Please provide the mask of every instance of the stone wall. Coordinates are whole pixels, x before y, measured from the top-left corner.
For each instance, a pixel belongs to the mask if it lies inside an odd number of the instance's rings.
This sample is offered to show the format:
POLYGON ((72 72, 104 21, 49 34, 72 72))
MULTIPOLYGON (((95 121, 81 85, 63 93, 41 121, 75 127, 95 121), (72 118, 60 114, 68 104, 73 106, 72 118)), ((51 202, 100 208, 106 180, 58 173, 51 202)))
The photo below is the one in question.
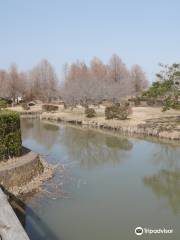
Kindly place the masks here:
POLYGON ((7 190, 11 187, 18 186, 22 186, 26 184, 32 180, 33 178, 42 173, 44 168, 39 158, 38 154, 32 152, 28 152, 22 156, 14 159, 12 159, 4 163, 0 164, 0 184, 2 184, 7 190))

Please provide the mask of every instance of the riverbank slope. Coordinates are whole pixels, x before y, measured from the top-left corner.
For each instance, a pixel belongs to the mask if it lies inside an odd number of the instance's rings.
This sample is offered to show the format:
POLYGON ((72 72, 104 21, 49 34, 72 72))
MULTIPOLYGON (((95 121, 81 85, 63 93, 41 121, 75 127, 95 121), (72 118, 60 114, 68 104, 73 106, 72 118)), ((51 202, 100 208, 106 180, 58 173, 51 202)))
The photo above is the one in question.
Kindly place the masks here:
POLYGON ((128 118, 127 120, 106 120, 104 114, 104 109, 97 107, 95 109, 98 115, 94 118, 86 118, 83 107, 79 108, 73 108, 63 109, 59 106, 59 110, 54 112, 42 112, 42 105, 32 106, 30 111, 21 110, 23 109, 20 106, 11 108, 10 109, 21 113, 21 116, 27 116, 33 114, 40 115, 41 119, 46 120, 61 122, 65 122, 73 124, 77 124, 89 127, 101 128, 115 130, 125 134, 132 135, 151 136, 172 140, 180 140, 180 111, 174 110, 169 110, 163 113, 161 107, 132 107, 133 112, 128 118))
POLYGON ((163 138, 171 140, 180 140, 180 111, 170 110, 166 112, 162 112, 161 108, 143 107, 134 107, 132 113, 127 120, 106 120, 102 112, 97 112, 97 117, 93 118, 86 118, 83 111, 78 110, 74 109, 73 111, 67 110, 50 113, 44 112, 41 115, 41 119, 46 120, 62 122, 67 122, 72 124, 76 124, 86 126, 98 128, 111 129, 123 133, 132 135, 134 134, 146 136, 152 136, 160 138, 163 138))

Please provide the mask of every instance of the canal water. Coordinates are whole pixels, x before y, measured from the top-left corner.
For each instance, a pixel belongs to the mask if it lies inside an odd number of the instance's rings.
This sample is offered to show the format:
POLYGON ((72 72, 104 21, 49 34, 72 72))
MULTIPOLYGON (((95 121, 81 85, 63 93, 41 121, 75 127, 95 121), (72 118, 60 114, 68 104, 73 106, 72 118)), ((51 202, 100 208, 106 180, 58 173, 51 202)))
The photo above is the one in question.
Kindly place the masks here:
POLYGON ((27 199, 26 215, 25 220, 25 228, 31 240, 120 240, 143 239, 180 239, 180 148, 174 144, 164 144, 147 140, 142 140, 116 136, 109 132, 99 132, 95 130, 63 125, 54 125, 39 120, 27 119, 23 119, 21 124, 22 128, 23 144, 34 151, 42 154, 49 163, 56 165, 56 170, 53 178, 45 183, 43 187, 44 191, 40 193, 36 193, 32 197, 27 199), (161 233, 144 233, 139 237, 135 233, 135 227, 140 227, 152 230, 160 229, 173 230, 173 233, 159 234, 161 233))

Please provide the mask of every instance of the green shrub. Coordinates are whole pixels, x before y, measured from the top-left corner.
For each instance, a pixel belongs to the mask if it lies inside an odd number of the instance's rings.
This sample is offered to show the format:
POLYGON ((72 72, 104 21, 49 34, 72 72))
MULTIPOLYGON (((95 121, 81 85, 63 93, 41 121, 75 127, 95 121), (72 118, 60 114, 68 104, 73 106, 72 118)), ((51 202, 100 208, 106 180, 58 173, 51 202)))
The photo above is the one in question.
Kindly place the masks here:
POLYGON ((13 103, 12 102, 12 100, 3 98, 0 98, 0 103, 9 104, 13 103))
POLYGON ((162 82, 159 81, 155 82, 154 82, 150 88, 142 94, 144 95, 142 96, 149 97, 156 97, 154 98, 158 97, 163 96, 167 93, 172 90, 173 85, 173 81, 171 80, 166 80, 162 82))
POLYGON ((163 108, 162 111, 166 111, 171 109, 171 108, 173 109, 180 110, 180 101, 178 97, 178 95, 169 95, 171 96, 167 96, 164 100, 163 104, 163 108))
POLYGON ((132 111, 130 106, 128 102, 127 103, 125 102, 126 103, 117 104, 111 105, 113 106, 106 107, 105 111, 105 115, 106 119, 114 119, 123 120, 127 119, 128 116, 131 112, 132 111))
POLYGON ((49 112, 54 111, 58 111, 59 107, 55 105, 46 104, 45 103, 42 107, 43 110, 49 112))
POLYGON ((0 108, 6 108, 7 106, 7 102, 5 100, 1 99, 0 100, 0 108))
POLYGON ((22 103, 21 105, 24 111, 25 110, 29 110, 30 108, 27 103, 22 103))
POLYGON ((0 109, 8 107, 8 104, 9 106, 12 102, 12 101, 8 99, 0 98, 0 109))
POLYGON ((0 110, 0 160, 10 158, 8 157, 19 156, 22 152, 22 143, 21 139, 20 122, 20 115, 17 113, 12 111, 6 110, 0 110))
POLYGON ((92 108, 88 108, 88 106, 85 110, 85 114, 87 118, 92 118, 96 116, 96 113, 94 109, 92 108))

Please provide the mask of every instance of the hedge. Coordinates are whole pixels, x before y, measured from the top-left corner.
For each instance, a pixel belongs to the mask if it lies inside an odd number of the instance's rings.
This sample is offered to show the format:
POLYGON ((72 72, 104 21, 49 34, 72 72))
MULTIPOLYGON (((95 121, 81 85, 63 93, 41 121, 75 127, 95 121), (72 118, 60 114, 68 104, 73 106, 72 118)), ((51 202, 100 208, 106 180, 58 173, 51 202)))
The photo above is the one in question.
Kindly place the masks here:
POLYGON ((22 151, 22 142, 21 138, 20 121, 20 116, 18 113, 8 110, 0 110, 0 160, 9 159, 7 158, 21 155, 22 151))
POLYGON ((0 99, 0 110, 2 108, 6 108, 8 105, 12 103, 12 101, 7 99, 1 98, 0 99))

